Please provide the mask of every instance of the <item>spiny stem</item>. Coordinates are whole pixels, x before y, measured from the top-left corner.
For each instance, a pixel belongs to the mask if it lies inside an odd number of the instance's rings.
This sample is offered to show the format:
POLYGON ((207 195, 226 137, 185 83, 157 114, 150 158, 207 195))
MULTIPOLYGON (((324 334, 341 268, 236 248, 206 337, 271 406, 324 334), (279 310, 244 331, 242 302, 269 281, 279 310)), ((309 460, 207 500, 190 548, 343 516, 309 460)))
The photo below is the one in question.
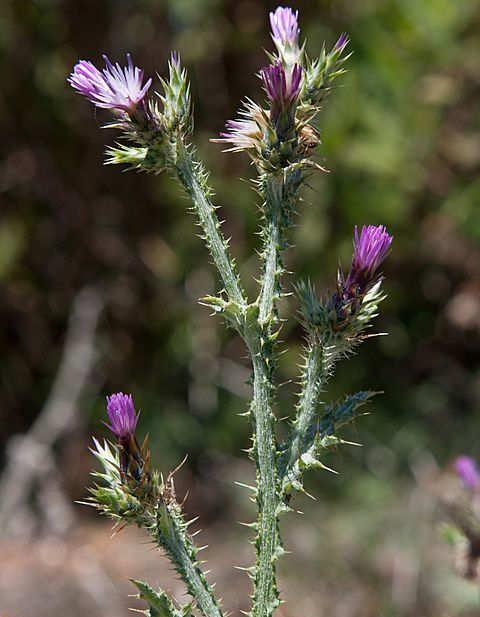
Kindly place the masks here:
POLYGON ((252 406, 254 427, 254 452, 257 469, 257 488, 258 526, 256 542, 257 558, 255 572, 255 586, 253 602, 253 617, 264 617, 271 615, 279 603, 275 572, 275 563, 280 544, 277 516, 278 492, 276 473, 276 441, 274 431, 275 420, 271 407, 271 369, 261 343, 261 330, 247 333, 246 340, 252 360, 254 377, 252 406))
POLYGON ((209 197, 209 191, 206 185, 206 175, 199 163, 194 160, 190 149, 179 139, 176 145, 175 168, 179 179, 192 201, 205 237, 207 245, 229 298, 239 304, 244 305, 246 301, 234 263, 228 253, 227 243, 220 230, 220 223, 215 212, 215 208, 209 197))
POLYGON ((269 174, 263 183, 262 187, 265 198, 265 215, 266 223, 263 232, 265 239, 263 253, 263 275, 259 299, 259 321, 261 325, 274 322, 275 300, 279 293, 280 276, 283 271, 281 256, 282 231, 281 227, 282 205, 282 181, 269 174))
POLYGON ((258 322, 255 332, 246 332, 246 341, 252 359, 254 379, 253 384, 254 390, 252 408, 254 423, 254 448, 257 471, 257 490, 258 522, 256 544, 257 554, 252 613, 254 617, 269 617, 279 605, 275 566, 276 559, 282 550, 278 521, 278 507, 280 503, 280 492, 276 470, 276 457, 277 445, 274 428, 275 418, 272 410, 273 374, 273 331, 277 322, 276 301, 280 294, 280 278, 284 271, 280 252, 285 248, 284 232, 289 223, 292 210, 297 198, 300 181, 299 173, 289 174, 283 171, 275 173, 267 173, 260 177, 260 190, 264 198, 264 223, 263 274, 258 301, 258 322))
POLYGON ((213 591, 207 581, 205 576, 198 563, 195 556, 198 550, 194 545, 190 537, 182 528, 182 524, 174 516, 162 515, 162 523, 158 524, 157 528, 161 527, 158 534, 158 540, 168 554, 185 583, 189 592, 196 601, 199 608, 205 617, 222 617, 222 612, 214 596, 213 591))
POLYGON ((301 380, 302 388, 297 408, 297 412, 288 447, 281 457, 279 468, 279 474, 281 478, 283 491, 288 492, 288 486, 299 479, 295 471, 296 465, 305 449, 309 431, 318 411, 319 396, 327 379, 334 360, 334 354, 325 354, 322 344, 312 341, 307 350, 301 380))
POLYGON ((306 434, 317 412, 318 401, 322 386, 322 382, 326 372, 323 361, 324 357, 321 346, 313 344, 309 347, 305 361, 305 365, 302 380, 304 387, 301 393, 297 408, 297 414, 295 419, 294 432, 289 451, 288 462, 288 468, 299 458, 306 434))

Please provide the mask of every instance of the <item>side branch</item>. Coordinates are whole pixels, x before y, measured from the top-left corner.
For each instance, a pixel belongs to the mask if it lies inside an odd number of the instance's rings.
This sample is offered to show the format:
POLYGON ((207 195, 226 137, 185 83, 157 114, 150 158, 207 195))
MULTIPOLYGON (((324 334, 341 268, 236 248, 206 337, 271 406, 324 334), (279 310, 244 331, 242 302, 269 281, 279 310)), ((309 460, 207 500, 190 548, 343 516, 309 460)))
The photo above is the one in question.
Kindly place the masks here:
POLYGON ((210 200, 211 191, 207 185, 207 175, 200 162, 194 160, 192 153, 192 148, 184 143, 181 137, 176 144, 174 166, 180 182, 190 198, 202 229, 206 243, 230 300, 242 306, 245 305, 246 301, 234 261, 228 254, 228 244, 220 230, 221 224, 215 212, 216 208, 210 200))
POLYGON ((90 491, 90 496, 87 503, 116 521, 117 525, 134 524, 148 532, 158 547, 163 548, 198 606, 204 617, 222 617, 222 612, 197 558, 200 549, 196 546, 187 530, 189 523, 185 521, 181 506, 176 499, 172 473, 168 475, 165 481, 155 472, 149 473, 148 468, 149 455, 145 442, 135 459, 145 461, 142 474, 133 474, 125 470, 120 457, 120 452, 125 453, 125 446, 115 447, 106 442, 102 445, 95 439, 92 451, 103 467, 102 472, 93 472, 93 476, 98 478, 98 482, 90 491))
POLYGON ((287 446, 280 458, 279 465, 279 474, 282 485, 282 492, 285 496, 293 489, 302 490, 301 478, 302 474, 302 458, 308 451, 311 446, 311 428, 318 414, 319 398, 322 388, 325 384, 335 360, 335 354, 333 349, 326 351, 319 342, 313 342, 307 347, 301 381, 302 388, 297 406, 297 413, 293 425, 292 433, 287 446))
POLYGON ((157 512, 157 523, 153 533, 159 544, 163 547, 185 583, 189 593, 195 600, 204 617, 222 617, 222 612, 210 586, 207 581, 204 573, 200 567, 197 558, 198 549, 186 531, 186 524, 183 519, 179 506, 175 501, 171 504, 161 504, 157 512))

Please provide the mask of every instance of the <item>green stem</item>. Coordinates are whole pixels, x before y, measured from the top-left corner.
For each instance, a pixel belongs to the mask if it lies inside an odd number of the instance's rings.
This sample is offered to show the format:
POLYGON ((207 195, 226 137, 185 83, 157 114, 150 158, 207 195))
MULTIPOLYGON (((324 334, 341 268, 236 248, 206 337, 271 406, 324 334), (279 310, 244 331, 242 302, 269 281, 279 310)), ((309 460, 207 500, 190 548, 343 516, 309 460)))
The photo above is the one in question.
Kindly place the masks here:
POLYGON ((288 464, 289 467, 299 458, 309 429, 317 413, 318 407, 318 401, 326 371, 322 361, 323 357, 322 350, 320 345, 312 345, 308 350, 305 363, 303 381, 304 387, 301 393, 297 409, 297 415, 295 421, 295 428, 293 437, 289 451, 288 464))
POLYGON ((260 294, 259 301, 259 320, 261 324, 265 324, 275 319, 274 313, 275 309, 275 297, 278 297, 279 289, 278 282, 279 274, 282 269, 282 265, 280 255, 280 230, 278 220, 278 215, 271 222, 266 231, 269 235, 268 240, 264 248, 265 254, 263 283, 260 294))
POLYGON ((262 326, 268 323, 271 327, 276 322, 275 307, 275 302, 280 292, 280 278, 283 272, 283 266, 281 258, 281 251, 283 247, 282 212, 284 208, 283 197, 283 184, 282 177, 277 177, 272 174, 268 174, 264 178, 261 185, 265 200, 265 226, 263 232, 264 237, 263 260, 263 277, 258 301, 259 307, 259 321, 262 326))
POLYGON ((222 617, 222 612, 214 596, 213 591, 207 581, 205 575, 198 564, 196 557, 198 550, 185 530, 185 525, 179 515, 172 515, 168 506, 163 505, 160 509, 157 525, 158 536, 157 541, 166 551, 186 585, 189 592, 195 600, 204 617, 222 617))
POLYGON ((257 495, 258 517, 257 523, 255 585, 253 604, 253 617, 266 617, 271 615, 279 603, 276 583, 275 562, 281 548, 277 518, 278 492, 276 473, 276 442, 274 430, 275 419, 272 411, 271 400, 272 385, 271 380, 271 370, 269 360, 264 351, 261 329, 253 332, 247 332, 246 341, 252 360, 254 377, 252 406, 254 427, 254 451, 257 468, 257 495))
POLYGON ((179 180, 192 201, 205 237, 206 242, 214 262, 230 300, 244 306, 246 302, 234 262, 229 256, 227 243, 220 230, 221 225, 215 212, 215 207, 208 196, 210 192, 206 184, 207 176, 200 163, 194 160, 191 151, 181 140, 176 143, 175 160, 175 167, 179 180))
POLYGON ((279 473, 281 480, 283 493, 287 495, 292 485, 299 481, 301 475, 301 471, 298 463, 302 455, 308 448, 309 433, 318 411, 319 396, 323 386, 327 379, 331 365, 331 357, 323 353, 323 347, 318 343, 312 343, 307 350, 301 382, 302 389, 297 407, 297 412, 291 437, 287 448, 281 458, 279 466, 279 473))
POLYGON ((276 455, 275 418, 272 410, 274 329, 277 322, 276 302, 280 295, 280 278, 284 271, 281 256, 281 252, 285 245, 284 232, 289 223, 294 204, 297 198, 300 181, 300 175, 282 172, 265 174, 260 179, 260 187, 265 200, 264 206, 265 222, 263 231, 264 241, 263 254, 263 274, 258 301, 258 321, 254 331, 247 330, 245 339, 251 355, 253 367, 253 394, 254 448, 257 471, 257 497, 258 513, 256 546, 257 554, 254 583, 252 617, 269 617, 279 604, 275 567, 275 563, 282 550, 278 521, 278 508, 280 504, 280 492, 276 471, 277 459, 276 455))

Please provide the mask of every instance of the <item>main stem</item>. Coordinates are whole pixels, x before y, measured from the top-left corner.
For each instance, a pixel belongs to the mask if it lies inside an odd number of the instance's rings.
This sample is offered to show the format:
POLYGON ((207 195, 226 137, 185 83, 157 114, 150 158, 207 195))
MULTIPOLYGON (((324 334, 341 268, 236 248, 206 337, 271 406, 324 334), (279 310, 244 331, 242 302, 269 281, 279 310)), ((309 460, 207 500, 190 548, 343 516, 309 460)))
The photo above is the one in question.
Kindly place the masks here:
POLYGON ((275 417, 272 410, 273 380, 273 360, 272 353, 274 328, 277 321, 275 304, 280 292, 280 277, 283 271, 280 252, 282 247, 282 196, 283 188, 282 177, 270 175, 263 179, 262 186, 265 199, 265 220, 263 258, 263 274, 260 293, 258 299, 258 321, 253 332, 247 331, 246 342, 252 359, 253 371, 253 397, 252 408, 254 424, 254 451, 257 470, 257 498, 258 512, 256 545, 257 555, 254 581, 255 583, 252 613, 254 617, 269 617, 279 604, 276 580, 275 562, 281 550, 281 544, 278 521, 279 490, 276 469, 276 456, 275 417))
POLYGON ((281 259, 282 237, 281 221, 283 204, 283 182, 281 176, 267 175, 262 183, 262 187, 265 199, 265 227, 264 231, 265 241, 263 252, 263 275, 259 299, 259 321, 262 326, 268 324, 270 330, 276 321, 275 310, 275 301, 279 297, 280 287, 280 277, 283 271, 281 259))
POLYGON ((252 359, 254 379, 252 408, 254 425, 254 452, 257 469, 257 500, 258 510, 256 548, 257 555, 255 573, 255 586, 252 611, 254 617, 265 617, 272 614, 278 604, 278 594, 276 586, 275 563, 280 544, 277 516, 278 494, 276 472, 276 441, 274 431, 275 419, 272 410, 272 396, 271 369, 262 344, 262 330, 258 328, 252 332, 247 332, 246 341, 252 359))

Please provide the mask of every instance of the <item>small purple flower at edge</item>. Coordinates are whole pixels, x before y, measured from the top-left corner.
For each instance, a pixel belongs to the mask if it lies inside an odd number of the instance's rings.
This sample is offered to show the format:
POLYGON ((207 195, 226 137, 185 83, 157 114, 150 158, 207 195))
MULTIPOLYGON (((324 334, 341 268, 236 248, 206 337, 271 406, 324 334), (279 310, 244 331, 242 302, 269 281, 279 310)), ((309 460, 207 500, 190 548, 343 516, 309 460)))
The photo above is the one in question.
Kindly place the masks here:
POLYGON ((69 83, 76 91, 84 96, 91 102, 98 107, 109 109, 115 109, 128 112, 133 112, 139 103, 143 101, 152 83, 151 77, 143 86, 144 71, 133 65, 130 54, 127 54, 127 66, 122 68, 118 62, 114 66, 106 55, 102 55, 106 66, 102 71, 98 70, 92 62, 81 60, 77 63, 68 79, 69 83))
POLYGON ((120 392, 107 397, 107 412, 110 423, 106 425, 119 440, 124 440, 133 436, 137 425, 139 414, 136 414, 132 395, 128 395, 120 392))
POLYGON ((297 43, 299 35, 298 18, 298 11, 294 12, 291 8, 278 6, 275 11, 269 14, 269 15, 273 41, 278 45, 286 44, 293 45, 297 43))
POLYGON ((344 48, 345 46, 348 42, 349 41, 347 33, 342 33, 339 37, 334 46, 334 51, 338 51, 344 48))
POLYGON ((478 469, 476 461, 472 458, 468 456, 462 455, 457 458, 454 463, 454 467, 457 474, 467 488, 472 489, 477 489, 480 485, 480 473, 478 469))

